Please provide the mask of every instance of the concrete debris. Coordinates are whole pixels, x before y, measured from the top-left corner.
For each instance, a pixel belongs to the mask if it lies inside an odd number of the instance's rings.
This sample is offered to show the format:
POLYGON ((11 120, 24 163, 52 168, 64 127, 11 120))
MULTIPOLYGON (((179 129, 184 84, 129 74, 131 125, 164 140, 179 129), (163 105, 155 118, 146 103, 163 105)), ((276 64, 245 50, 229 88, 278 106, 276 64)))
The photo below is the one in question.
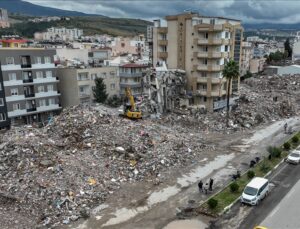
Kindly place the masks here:
POLYGON ((175 131, 152 120, 143 120, 136 122, 116 116, 112 116, 91 107, 76 106, 63 111, 61 115, 55 117, 49 125, 42 128, 35 128, 30 126, 18 127, 13 128, 2 135, 0 145, 0 160, 1 164, 0 173, 0 205, 3 212, 10 211, 16 206, 17 212, 33 220, 27 228, 33 228, 39 226, 55 227, 63 224, 67 224, 80 218, 85 218, 89 217, 91 209, 102 203, 125 183, 141 181, 153 182, 153 185, 165 181, 162 172, 174 167, 187 166, 202 155, 198 152, 213 150, 213 146, 204 144, 200 135, 196 133, 192 137, 189 130, 181 127, 175 131), (11 203, 3 205, 3 201, 11 203))
POLYGON ((235 103, 231 108, 229 119, 229 127, 227 127, 226 116, 226 108, 223 110, 209 114, 205 110, 198 108, 190 108, 173 112, 179 115, 170 114, 162 118, 161 123, 168 123, 172 125, 177 123, 183 126, 204 131, 208 131, 225 132, 229 133, 233 131, 240 131, 252 128, 261 124, 267 123, 296 115, 299 111, 300 93, 300 76, 298 75, 281 77, 277 76, 265 76, 257 78, 246 79, 245 84, 241 84, 240 95, 235 101, 235 103))

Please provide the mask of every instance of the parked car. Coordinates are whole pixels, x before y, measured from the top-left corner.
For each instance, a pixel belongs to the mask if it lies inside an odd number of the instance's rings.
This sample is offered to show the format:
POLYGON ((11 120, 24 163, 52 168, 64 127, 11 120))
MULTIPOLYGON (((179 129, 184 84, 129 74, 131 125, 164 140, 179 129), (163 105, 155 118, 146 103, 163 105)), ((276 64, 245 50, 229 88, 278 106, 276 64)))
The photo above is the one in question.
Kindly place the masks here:
POLYGON ((261 226, 258 226, 254 227, 254 229, 268 229, 265 227, 261 226))
POLYGON ((269 180, 261 177, 255 177, 247 184, 244 190, 240 199, 242 203, 243 203, 251 205, 258 205, 259 202, 268 194, 269 190, 269 180))
POLYGON ((286 161, 293 164, 299 164, 300 160, 300 152, 299 150, 295 150, 293 151, 287 156, 286 161))

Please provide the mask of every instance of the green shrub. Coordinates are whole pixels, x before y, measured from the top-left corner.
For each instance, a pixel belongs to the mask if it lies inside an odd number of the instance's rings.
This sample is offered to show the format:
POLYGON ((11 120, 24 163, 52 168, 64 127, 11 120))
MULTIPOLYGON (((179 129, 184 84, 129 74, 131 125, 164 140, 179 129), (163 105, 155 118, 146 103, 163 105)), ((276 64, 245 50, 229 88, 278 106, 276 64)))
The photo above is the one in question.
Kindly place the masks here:
POLYGON ((294 143, 298 143, 299 141, 299 140, 298 136, 294 136, 292 139, 293 144, 294 143))
POLYGON ((239 185, 235 182, 234 182, 230 184, 230 191, 234 193, 238 191, 239 189, 239 185))
POLYGON ((255 172, 253 170, 249 170, 247 173, 247 177, 250 179, 251 179, 255 176, 255 172))
POLYGON ((267 150, 271 156, 272 157, 277 157, 277 158, 281 157, 282 150, 280 148, 276 147, 269 146, 268 145, 267 150))
POLYGON ((292 145, 288 142, 285 142, 283 145, 284 149, 286 150, 290 150, 291 146, 292 145))
POLYGON ((268 165, 264 162, 260 165, 260 171, 263 171, 261 172, 266 173, 270 170, 270 166, 268 165))
POLYGON ((210 209, 215 209, 216 208, 218 204, 218 200, 214 199, 215 198, 210 198, 208 201, 208 205, 210 209))

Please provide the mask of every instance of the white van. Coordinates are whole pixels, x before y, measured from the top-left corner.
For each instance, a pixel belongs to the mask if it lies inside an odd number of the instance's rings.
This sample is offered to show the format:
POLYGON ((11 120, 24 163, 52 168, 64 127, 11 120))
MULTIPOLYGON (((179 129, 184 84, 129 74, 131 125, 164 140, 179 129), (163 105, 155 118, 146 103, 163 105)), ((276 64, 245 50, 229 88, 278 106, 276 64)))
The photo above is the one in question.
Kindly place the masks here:
POLYGON ((241 198, 241 202, 244 203, 252 205, 256 205, 268 194, 269 190, 269 182, 267 179, 259 177, 255 177, 248 183, 243 192, 241 198))

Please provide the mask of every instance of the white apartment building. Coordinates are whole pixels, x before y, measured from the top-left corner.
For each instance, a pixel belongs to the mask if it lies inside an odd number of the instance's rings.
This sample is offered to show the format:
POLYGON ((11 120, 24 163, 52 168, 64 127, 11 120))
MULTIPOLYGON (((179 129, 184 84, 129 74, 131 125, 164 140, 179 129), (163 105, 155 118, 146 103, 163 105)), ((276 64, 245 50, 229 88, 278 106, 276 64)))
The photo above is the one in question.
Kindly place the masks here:
POLYGON ((36 32, 34 36, 36 40, 38 40, 42 38, 42 40, 58 40, 69 41, 73 41, 79 38, 83 35, 83 31, 82 29, 74 28, 70 29, 63 27, 52 27, 47 29, 47 32, 37 33, 36 32))

